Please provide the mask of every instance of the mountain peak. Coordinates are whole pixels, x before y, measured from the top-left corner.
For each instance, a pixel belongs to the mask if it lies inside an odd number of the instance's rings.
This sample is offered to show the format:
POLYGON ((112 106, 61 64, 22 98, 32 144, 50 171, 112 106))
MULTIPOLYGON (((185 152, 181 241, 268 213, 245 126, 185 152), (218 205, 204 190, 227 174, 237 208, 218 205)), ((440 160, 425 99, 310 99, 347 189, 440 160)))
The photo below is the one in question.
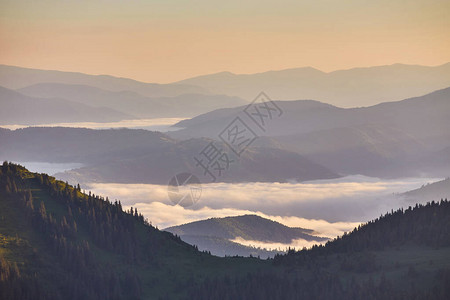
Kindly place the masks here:
POLYGON ((239 237, 248 240, 283 243, 289 243, 296 239, 301 239, 319 241, 323 241, 327 239, 311 235, 313 231, 308 229, 289 227, 275 221, 253 214, 246 215, 210 218, 205 220, 196 221, 178 226, 173 226, 165 229, 165 230, 181 236, 186 235, 212 236, 227 239, 234 239, 239 237))

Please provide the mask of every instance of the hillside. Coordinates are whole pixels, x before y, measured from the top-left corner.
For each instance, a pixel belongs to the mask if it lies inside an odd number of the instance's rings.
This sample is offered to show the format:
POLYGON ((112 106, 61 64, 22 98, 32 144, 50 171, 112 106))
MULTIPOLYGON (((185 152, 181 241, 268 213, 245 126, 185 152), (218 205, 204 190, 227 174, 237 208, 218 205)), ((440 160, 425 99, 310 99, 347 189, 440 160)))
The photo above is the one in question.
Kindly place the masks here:
POLYGON ((448 230, 450 224, 449 201, 434 202, 390 213, 322 246, 278 256, 272 260, 262 260, 247 258, 219 258, 198 251, 171 234, 154 229, 136 210, 123 211, 120 202, 112 203, 102 197, 83 194, 76 188, 43 174, 30 173, 23 167, 5 162, 0 169, 0 299, 256 299, 296 299, 300 296, 309 299, 445 299, 450 296, 450 238, 448 230))
POLYGON ((0 86, 12 89, 17 89, 41 83, 58 83, 74 85, 85 85, 111 91, 132 91, 150 97, 175 96, 188 93, 200 93, 204 94, 209 93, 202 88, 190 85, 182 84, 161 84, 140 82, 132 79, 116 77, 108 75, 92 75, 74 72, 68 72, 52 70, 42 70, 4 65, 0 65, 0 86))
POLYGON ((448 177, 449 173, 448 171, 450 168, 450 146, 426 154, 426 156, 421 158, 417 164, 424 169, 430 173, 436 173, 436 177, 448 177))
POLYGON ((205 236, 199 235, 193 234, 195 235, 185 235, 179 236, 183 241, 191 245, 195 245, 199 251, 206 251, 213 255, 222 257, 233 256, 253 257, 257 257, 262 259, 273 258, 277 254, 281 254, 286 253, 287 249, 268 249, 260 247, 252 246, 248 246, 235 242, 229 240, 224 238, 213 236, 205 236))
POLYGON ((176 141, 161 133, 143 130, 118 129, 104 130, 95 130, 80 128, 48 127, 36 127, 14 130, 0 129, 0 156, 13 160, 22 161, 63 162, 70 162, 91 163, 123 158, 126 154, 127 150, 132 153, 128 155, 140 155, 159 150, 176 141), (133 151, 129 150, 131 145, 133 151))
POLYGON ((123 212, 120 202, 111 203, 103 197, 83 194, 76 188, 43 174, 30 173, 21 166, 4 163, 0 169, 0 299, 174 299, 185 298, 187 281, 193 284, 215 274, 230 274, 241 268, 250 271, 257 267, 267 268, 268 262, 238 259, 220 259, 199 251, 169 233, 160 231, 152 226, 135 210, 123 212))
POLYGON ((237 238, 241 238, 245 240, 272 243, 290 244, 294 240, 301 239, 309 241, 324 242, 328 239, 314 236, 312 230, 300 228, 291 228, 277 222, 254 215, 244 215, 242 216, 220 218, 213 218, 170 227, 163 230, 173 233, 178 236, 184 241, 197 246, 201 250, 210 251, 213 255, 224 256, 226 255, 231 256, 236 255, 247 256, 251 255, 263 258, 272 257, 277 253, 281 253, 286 249, 280 249, 283 251, 265 251, 262 249, 252 248, 241 245, 231 241, 237 238))
POLYGON ((177 226, 169 227, 164 230, 180 236, 187 235, 197 235, 219 237, 227 239, 234 239, 238 237, 249 240, 278 243, 289 243, 296 239, 304 239, 310 241, 326 241, 326 239, 314 236, 312 230, 300 228, 294 228, 288 227, 280 223, 254 215, 245 215, 236 217, 214 218, 194 222, 177 226))
MULTIPOLYGON (((236 183, 241 182, 287 182, 292 180, 301 181, 320 179, 331 179, 340 177, 340 175, 327 168, 293 152, 280 149, 262 148, 250 148, 238 159, 221 143, 215 143, 227 154, 231 161, 228 169, 223 165, 224 170, 220 173, 205 174, 203 168, 197 166, 196 162, 193 158, 198 156, 199 152, 207 146, 211 140, 205 139, 194 139, 186 141, 178 141, 174 144, 169 143, 163 147, 161 152, 148 152, 139 156, 133 155, 133 147, 120 155, 120 159, 105 160, 76 169, 56 174, 58 178, 72 182, 82 181, 84 183, 94 182, 139 183, 167 184, 174 175, 183 172, 188 172, 197 176, 203 183, 218 182, 236 183)), ((137 148, 135 152, 143 150, 137 148)))
POLYGON ((292 251, 285 255, 276 255, 273 262, 275 266, 288 268, 283 277, 274 277, 267 273, 263 273, 236 283, 230 282, 208 282, 202 287, 209 291, 205 294, 193 293, 195 299, 210 299, 219 294, 221 299, 248 297, 252 299, 297 299, 301 297, 308 299, 448 299, 450 295, 450 234, 447 229, 450 224, 450 202, 443 200, 394 211, 367 223, 325 244, 296 252, 292 251))
POLYGON ((57 83, 41 83, 19 89, 18 91, 29 96, 47 98, 60 98, 96 107, 106 107, 132 115, 141 118, 182 117, 191 117, 216 109, 226 107, 232 107, 246 104, 247 102, 237 97, 233 97, 222 95, 185 94, 169 97, 148 97, 132 91, 110 91, 86 85, 65 84, 57 83))
POLYGON ((88 105, 62 99, 52 98, 40 98, 27 96, 15 91, 4 88, 0 86, 0 125, 15 124, 33 125, 63 122, 109 122, 135 118, 134 116, 105 107, 95 107, 88 105))
MULTIPOLYGON (((274 101, 283 111, 283 115, 278 118, 274 118, 264 132, 264 136, 284 136, 296 134, 302 134, 331 129, 365 125, 389 125, 410 135, 424 137, 447 133, 445 129, 449 122, 446 117, 450 107, 450 87, 424 95, 393 102, 385 102, 373 106, 358 108, 349 108, 345 109, 317 101, 312 100, 274 101)), ((219 129, 227 125, 230 120, 244 110, 245 106, 228 109, 219 109, 188 120, 181 121, 174 126, 186 128, 184 131, 174 132, 177 135, 212 137, 219 129)))
POLYGON ((341 107, 356 107, 373 105, 382 102, 399 100, 427 93, 450 86, 450 63, 433 67, 413 65, 396 64, 363 68, 354 68, 346 70, 339 70, 327 73, 310 67, 271 71, 254 74, 236 74, 225 72, 189 78, 177 83, 199 86, 214 93, 232 95, 251 100, 260 92, 264 91, 276 99, 284 100, 305 99, 314 99, 326 102, 341 107))
POLYGON ((409 201, 413 202, 418 199, 422 199, 430 201, 446 198, 450 198, 450 178, 446 178, 446 179, 439 181, 427 184, 417 189, 406 192, 401 195, 406 197, 409 201))
MULTIPOLYGON (((260 146, 277 148, 295 152, 342 174, 361 174, 369 176, 384 177, 419 176, 425 174, 432 176, 448 176, 450 165, 448 158, 450 135, 447 129, 450 125, 448 114, 450 110, 450 87, 426 95, 395 102, 382 103, 371 107, 345 109, 310 100, 288 101, 275 101, 284 113, 280 118, 274 118, 264 132, 257 131, 263 136, 255 143, 260 146)), ((185 138, 203 136, 215 138, 220 129, 225 127, 234 117, 240 114, 245 122, 253 122, 243 116, 244 106, 230 109, 221 109, 180 122, 175 125, 186 129, 169 133, 174 138, 185 138)))
MULTIPOLYGON (((205 139, 195 139, 184 141, 175 140, 162 133, 143 130, 120 129, 116 130, 95 130, 76 128, 26 128, 12 131, 0 128, 0 157, 15 161, 60 162, 75 162, 85 164, 83 167, 57 176, 71 182, 101 182, 166 184, 176 174, 180 172, 190 172, 196 175, 204 182, 210 182, 212 178, 203 174, 203 169, 197 167, 194 159, 211 140, 205 139)), ((336 173, 295 153, 284 150, 258 147, 248 149, 239 159, 229 151, 229 159, 235 163, 229 163, 229 169, 215 178, 221 182, 272 182, 276 181, 283 182, 291 179, 304 180, 323 179, 340 177, 336 173)), ((215 146, 227 149, 225 145, 218 143, 215 146)))

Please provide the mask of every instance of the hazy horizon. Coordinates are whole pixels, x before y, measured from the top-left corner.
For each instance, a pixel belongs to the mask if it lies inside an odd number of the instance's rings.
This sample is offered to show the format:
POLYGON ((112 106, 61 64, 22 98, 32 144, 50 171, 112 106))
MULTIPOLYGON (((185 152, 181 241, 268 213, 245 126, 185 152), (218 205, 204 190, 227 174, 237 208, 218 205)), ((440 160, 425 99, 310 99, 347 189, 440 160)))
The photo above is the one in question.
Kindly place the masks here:
POLYGON ((385 65, 396 63, 428 65, 437 65, 450 61, 450 43, 447 37, 450 21, 447 15, 450 5, 449 1, 434 1, 416 0, 407 2, 382 0, 368 5, 356 0, 341 2, 329 1, 311 2, 286 0, 282 3, 267 1, 256 3, 249 1, 232 1, 217 3, 203 0, 192 4, 181 1, 167 1, 163 2, 143 1, 127 2, 115 1, 106 3, 91 1, 59 1, 31 2, 23 1, 2 1, 0 19, 0 41, 3 45, 0 57, 0 63, 44 69, 54 69, 128 77, 147 82, 171 82, 199 75, 227 71, 235 73, 253 73, 290 68, 298 66, 311 66, 326 71, 362 66, 385 65))
POLYGON ((149 81, 141 80, 132 76, 126 77, 112 73, 100 73, 94 72, 92 73, 79 71, 75 69, 64 70, 62 69, 52 69, 40 68, 32 66, 15 65, 11 65, 4 63, 0 63, 0 65, 28 69, 32 69, 46 71, 54 71, 72 73, 77 73, 96 76, 109 76, 124 79, 129 79, 144 83, 167 84, 177 83, 186 80, 200 77, 220 74, 225 73, 230 73, 234 75, 254 75, 273 72, 279 72, 293 70, 306 69, 310 68, 326 74, 343 71, 355 70, 400 65, 426 67, 438 67, 450 64, 450 58, 449 60, 434 64, 427 64, 395 62, 383 64, 369 65, 351 65, 347 67, 328 70, 321 69, 310 65, 286 67, 287 68, 271 69, 267 69, 254 72, 248 72, 244 73, 234 72, 227 70, 220 70, 215 72, 194 74, 190 76, 181 78, 171 81, 160 82, 156 81, 149 81))

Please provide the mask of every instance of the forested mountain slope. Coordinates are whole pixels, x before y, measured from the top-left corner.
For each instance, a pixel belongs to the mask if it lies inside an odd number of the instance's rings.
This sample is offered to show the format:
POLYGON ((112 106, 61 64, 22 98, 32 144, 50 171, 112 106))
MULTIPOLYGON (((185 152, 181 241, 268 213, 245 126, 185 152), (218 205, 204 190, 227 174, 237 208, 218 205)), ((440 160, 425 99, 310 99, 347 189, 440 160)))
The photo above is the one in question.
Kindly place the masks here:
POLYGON ((184 241, 198 246, 200 250, 207 250, 215 255, 222 256, 229 255, 259 256, 262 258, 272 257, 276 254, 285 252, 287 247, 280 250, 271 250, 252 247, 246 247, 232 241, 239 237, 247 241, 270 243, 280 243, 289 244, 296 240, 300 239, 309 241, 324 242, 329 239, 315 236, 313 230, 301 228, 289 227, 277 222, 255 215, 244 215, 221 218, 212 218, 170 227, 164 230, 179 236, 184 241))
POLYGON ((392 101, 427 93, 450 85, 450 62, 442 65, 434 67, 413 65, 398 64, 341 70, 330 72, 325 72, 309 67, 270 71, 253 74, 235 74, 228 72, 224 72, 185 79, 179 83, 198 86, 215 93, 222 93, 239 96, 248 99, 253 99, 261 90, 276 98, 285 100, 292 99, 314 99, 324 101, 331 104, 343 107, 368 106, 384 101, 392 101))
POLYGON ((221 259, 199 251, 169 233, 160 231, 151 225, 135 210, 123 211, 120 202, 112 203, 98 196, 82 194, 79 189, 68 185, 44 174, 30 173, 21 166, 5 163, 0 170, 0 299, 177 299, 185 297, 185 286, 220 273, 224 275, 242 268, 249 270, 268 264, 267 262, 239 259, 221 259))
POLYGON ((253 258, 219 258, 198 251, 171 234, 162 232, 152 226, 135 210, 123 211, 120 202, 112 203, 102 197, 83 194, 79 190, 44 174, 31 173, 21 166, 5 163, 0 168, 0 299, 259 299, 448 299, 450 295, 450 203, 446 200, 394 211, 322 246, 278 256, 272 260, 260 260, 253 258))

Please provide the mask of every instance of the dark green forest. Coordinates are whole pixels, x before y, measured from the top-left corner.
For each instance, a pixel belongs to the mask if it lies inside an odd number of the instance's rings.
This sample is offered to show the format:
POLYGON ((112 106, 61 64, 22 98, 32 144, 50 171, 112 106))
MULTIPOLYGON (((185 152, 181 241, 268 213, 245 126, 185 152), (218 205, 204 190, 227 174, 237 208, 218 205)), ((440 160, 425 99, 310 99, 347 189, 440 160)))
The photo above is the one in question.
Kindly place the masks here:
POLYGON ((0 299, 258 299, 450 299, 450 204, 446 199, 390 212, 324 245, 298 251, 291 250, 285 255, 277 255, 272 259, 262 260, 257 258, 231 257, 220 258, 198 250, 170 233, 158 230, 135 209, 124 211, 120 202, 112 202, 98 195, 82 193, 79 186, 75 187, 44 174, 31 173, 21 166, 5 162, 0 168, 0 299))

